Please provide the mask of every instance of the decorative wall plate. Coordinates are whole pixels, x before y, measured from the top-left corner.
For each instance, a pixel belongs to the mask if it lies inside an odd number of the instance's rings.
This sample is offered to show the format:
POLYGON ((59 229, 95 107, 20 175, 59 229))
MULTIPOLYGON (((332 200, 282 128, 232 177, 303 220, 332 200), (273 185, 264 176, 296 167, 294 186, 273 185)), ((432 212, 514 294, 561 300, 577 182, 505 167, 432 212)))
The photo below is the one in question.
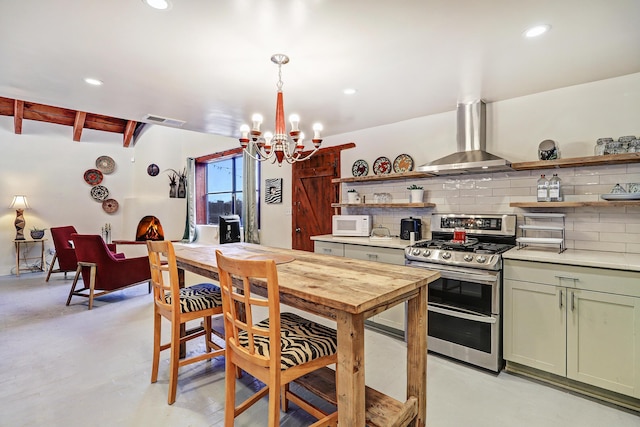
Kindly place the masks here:
POLYGON ((107 199, 102 202, 102 207, 105 212, 110 213, 114 213, 118 210, 119 206, 118 202, 114 199, 107 199))
POLYGON ((95 185, 97 186, 92 187, 90 191, 91 196, 94 200, 98 201, 102 201, 106 199, 108 197, 109 193, 108 189, 106 187, 99 185, 95 185))
POLYGON ((148 175, 152 176, 156 176, 158 175, 160 170, 159 169, 158 165, 155 164, 151 164, 147 167, 147 171, 148 175))
POLYGON ((389 174, 390 173, 392 168, 391 161, 386 157, 383 156, 376 159, 373 165, 373 170, 375 175, 389 174))
POLYGON ((101 183, 103 179, 103 175, 101 171, 96 169, 88 169, 84 174, 84 181, 93 186, 97 185, 101 183))
POLYGON ((395 159, 393 165, 393 170, 397 173, 408 172, 413 170, 414 163, 412 157, 407 154, 399 154, 395 159))
POLYGON ((355 161, 352 167, 352 172, 353 176, 357 177, 361 176, 365 176, 369 173, 369 168, 368 163, 364 160, 360 159, 355 161))
POLYGON ((101 156, 97 158, 95 163, 97 168, 103 173, 106 174, 110 174, 114 171, 115 167, 115 162, 111 157, 107 156, 101 156))

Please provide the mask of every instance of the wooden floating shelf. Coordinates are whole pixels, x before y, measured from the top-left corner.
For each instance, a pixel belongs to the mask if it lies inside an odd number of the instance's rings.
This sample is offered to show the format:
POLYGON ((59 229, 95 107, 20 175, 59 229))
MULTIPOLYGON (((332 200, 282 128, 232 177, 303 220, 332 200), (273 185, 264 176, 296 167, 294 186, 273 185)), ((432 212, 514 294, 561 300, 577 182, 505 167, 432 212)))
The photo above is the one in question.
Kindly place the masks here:
POLYGON ((510 203, 510 207, 525 208, 562 208, 585 207, 617 207, 636 206, 640 206, 640 200, 620 200, 618 201, 584 201, 546 202, 514 202, 510 203))
POLYGON ((513 169, 518 171, 523 170, 527 170, 576 167, 588 166, 609 165, 622 164, 640 162, 640 153, 626 153, 624 154, 619 154, 596 156, 581 157, 562 159, 513 163, 510 165, 513 169))
POLYGON ((435 203, 358 203, 354 204, 344 203, 332 203, 331 206, 335 208, 340 207, 351 207, 374 208, 431 208, 436 206, 435 203))
POLYGON ((378 175, 356 177, 336 178, 332 179, 332 183, 351 183, 360 182, 383 181, 393 180, 410 179, 414 179, 434 177, 435 175, 427 172, 423 172, 411 171, 413 172, 396 173, 392 174, 378 175))

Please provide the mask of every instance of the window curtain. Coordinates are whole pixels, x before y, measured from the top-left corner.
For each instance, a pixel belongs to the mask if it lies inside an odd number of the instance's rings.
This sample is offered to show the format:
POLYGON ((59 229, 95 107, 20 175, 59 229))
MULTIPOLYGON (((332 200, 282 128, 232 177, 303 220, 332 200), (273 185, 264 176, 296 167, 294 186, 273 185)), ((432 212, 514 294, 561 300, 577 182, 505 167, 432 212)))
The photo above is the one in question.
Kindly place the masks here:
POLYGON ((195 158, 187 158, 187 174, 186 197, 186 215, 185 228, 182 240, 183 242, 192 243, 197 239, 195 203, 196 197, 195 172, 195 158))
MULTIPOLYGON (((259 202, 256 195, 257 191, 257 161, 253 159, 245 152, 243 155, 243 204, 242 208, 243 212, 243 220, 244 242, 260 244, 258 229, 258 209, 257 205, 259 202)), ((255 148, 252 143, 250 145, 255 156, 255 148)))

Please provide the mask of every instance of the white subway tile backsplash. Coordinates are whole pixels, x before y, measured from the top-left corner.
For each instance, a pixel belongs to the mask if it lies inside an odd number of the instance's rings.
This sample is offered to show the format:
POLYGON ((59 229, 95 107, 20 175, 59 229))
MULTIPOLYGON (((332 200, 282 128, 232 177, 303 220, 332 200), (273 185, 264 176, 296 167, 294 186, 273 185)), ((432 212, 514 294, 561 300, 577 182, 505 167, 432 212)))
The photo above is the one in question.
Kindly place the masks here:
POLYGON ((589 250, 597 251, 616 252, 625 252, 626 247, 625 243, 618 243, 594 241, 575 241, 574 249, 589 250))

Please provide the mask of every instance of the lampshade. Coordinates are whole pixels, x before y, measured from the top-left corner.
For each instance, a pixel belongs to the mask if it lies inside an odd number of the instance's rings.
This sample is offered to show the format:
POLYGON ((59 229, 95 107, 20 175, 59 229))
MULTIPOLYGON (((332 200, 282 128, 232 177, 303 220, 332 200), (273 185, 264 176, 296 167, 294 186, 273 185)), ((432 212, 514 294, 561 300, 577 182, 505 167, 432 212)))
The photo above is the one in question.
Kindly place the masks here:
POLYGON ((9 208, 18 210, 19 209, 28 209, 30 208, 28 204, 27 197, 24 195, 15 195, 9 207, 9 208))

